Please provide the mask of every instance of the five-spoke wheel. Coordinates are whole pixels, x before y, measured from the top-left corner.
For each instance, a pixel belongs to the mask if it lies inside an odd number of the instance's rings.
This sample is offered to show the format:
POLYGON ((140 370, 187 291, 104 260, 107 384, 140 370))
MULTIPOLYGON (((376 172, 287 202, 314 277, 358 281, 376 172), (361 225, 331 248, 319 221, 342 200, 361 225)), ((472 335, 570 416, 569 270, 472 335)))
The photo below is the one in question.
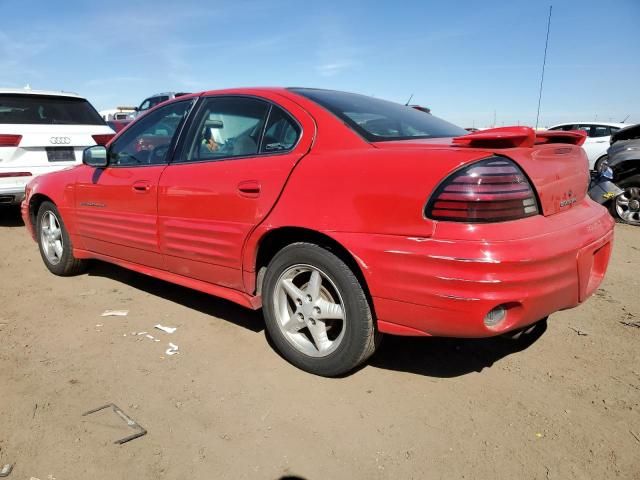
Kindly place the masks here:
POLYGON ((640 226, 640 175, 637 175, 621 181, 618 185, 625 191, 616 197, 611 206, 611 212, 617 220, 633 225, 640 226))
POLYGON ((45 201, 40 206, 38 210, 35 224, 37 231, 37 236, 40 252, 46 266, 52 273, 62 276, 67 276, 79 273, 84 269, 86 261, 74 258, 72 244, 62 218, 56 206, 49 201, 45 201))
POLYGON ((316 267, 308 265, 293 265, 283 272, 278 280, 276 293, 274 297, 276 318, 283 334, 297 350, 309 356, 318 357, 326 356, 335 351, 344 337, 345 330, 344 326, 345 318, 344 304, 335 285, 327 275, 316 267))
POLYGON ((300 242, 289 245, 278 252, 269 263, 263 284, 263 307, 267 330, 276 347, 289 362, 309 372, 325 376, 337 376, 348 372, 363 362, 374 352, 380 337, 375 330, 369 303, 362 285, 350 267, 338 256, 329 250, 318 245, 300 242))
POLYGON ((53 211, 48 210, 41 216, 40 223, 40 242, 48 262, 55 266, 61 262, 64 249, 64 241, 62 237, 62 231, 59 219, 57 217, 53 211))

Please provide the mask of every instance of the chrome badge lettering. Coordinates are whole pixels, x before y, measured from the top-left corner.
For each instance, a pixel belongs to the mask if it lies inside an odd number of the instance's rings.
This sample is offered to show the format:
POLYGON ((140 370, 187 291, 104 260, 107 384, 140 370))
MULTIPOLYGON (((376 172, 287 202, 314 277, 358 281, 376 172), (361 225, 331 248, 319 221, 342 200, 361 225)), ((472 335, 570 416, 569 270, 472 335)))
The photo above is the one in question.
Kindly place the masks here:
POLYGON ((106 207, 106 204, 95 202, 82 202, 81 201, 80 206, 85 207, 91 207, 102 208, 106 207))
POLYGON ((569 198, 566 198, 560 201, 560 208, 568 206, 573 204, 577 202, 577 200, 573 195, 573 191, 569 189, 566 195, 569 198))

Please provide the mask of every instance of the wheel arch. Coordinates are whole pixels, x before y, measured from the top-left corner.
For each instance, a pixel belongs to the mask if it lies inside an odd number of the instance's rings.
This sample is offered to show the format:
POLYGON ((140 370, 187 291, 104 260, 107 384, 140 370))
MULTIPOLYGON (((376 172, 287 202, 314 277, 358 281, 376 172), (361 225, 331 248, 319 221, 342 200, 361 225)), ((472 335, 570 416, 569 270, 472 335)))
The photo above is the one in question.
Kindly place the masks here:
POLYGON ((28 213, 31 224, 35 229, 36 225, 36 220, 39 208, 45 201, 49 201, 56 206, 56 202, 48 196, 41 193, 37 193, 33 194, 29 200, 29 208, 28 213))
POLYGON ((251 293, 261 295, 262 283, 268 264, 278 251, 290 244, 301 242, 313 243, 330 251, 343 261, 352 271, 362 286, 375 319, 374 304, 364 274, 355 256, 342 244, 327 234, 309 228, 288 226, 273 229, 264 233, 257 243, 254 259, 255 287, 251 293))

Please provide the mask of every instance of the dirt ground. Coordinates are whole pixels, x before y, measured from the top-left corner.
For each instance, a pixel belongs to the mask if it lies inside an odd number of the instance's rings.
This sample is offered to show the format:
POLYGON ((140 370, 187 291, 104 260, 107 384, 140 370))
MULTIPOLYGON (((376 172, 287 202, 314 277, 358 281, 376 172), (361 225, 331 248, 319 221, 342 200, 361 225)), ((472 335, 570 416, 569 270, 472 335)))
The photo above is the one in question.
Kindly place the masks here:
POLYGON ((640 479, 640 329, 630 324, 640 321, 640 229, 617 225, 614 254, 606 281, 596 295, 579 308, 551 315, 547 328, 526 341, 387 338, 367 366, 342 379, 322 379, 296 370, 277 355, 266 340, 261 315, 212 297, 97 262, 87 274, 72 278, 56 278, 47 271, 14 210, 0 210, 0 464, 15 463, 10 479, 275 479, 293 475, 310 480, 371 478, 416 479, 640 479), (148 430, 147 435, 120 446, 112 442, 132 432, 111 410, 84 417, 81 413, 112 401, 148 430), (105 309, 128 309, 127 317, 100 317, 105 309), (178 327, 171 336, 153 328, 157 323, 178 327), (170 341, 179 346, 179 355, 164 355, 170 341), (136 333, 145 331, 162 341, 156 342, 136 333))

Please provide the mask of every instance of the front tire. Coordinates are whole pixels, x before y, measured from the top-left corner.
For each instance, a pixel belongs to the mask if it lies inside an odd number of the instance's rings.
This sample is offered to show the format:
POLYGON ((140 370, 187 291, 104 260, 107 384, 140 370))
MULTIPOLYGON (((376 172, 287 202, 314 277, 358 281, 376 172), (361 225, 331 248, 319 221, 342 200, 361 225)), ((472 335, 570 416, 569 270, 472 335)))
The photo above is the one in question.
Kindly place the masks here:
POLYGON ((619 182, 619 187, 625 191, 611 201, 610 208, 611 213, 616 220, 620 222, 636 226, 640 226, 640 175, 635 175, 619 182))
POLYGON ((362 286, 350 268, 338 257, 331 252, 317 245, 303 242, 289 245, 276 254, 269 264, 264 280, 263 295, 263 308, 267 330, 275 346, 285 359, 299 368, 313 374, 330 377, 338 376, 349 372, 368 359, 374 352, 380 336, 375 329, 370 306, 362 286))
POLYGON ((72 253, 73 249, 72 243, 61 216, 56 206, 52 202, 45 201, 41 205, 38 211, 36 219, 36 224, 38 243, 41 256, 47 268, 54 274, 60 276, 71 276, 82 272, 86 267, 86 261, 75 258, 72 253))

